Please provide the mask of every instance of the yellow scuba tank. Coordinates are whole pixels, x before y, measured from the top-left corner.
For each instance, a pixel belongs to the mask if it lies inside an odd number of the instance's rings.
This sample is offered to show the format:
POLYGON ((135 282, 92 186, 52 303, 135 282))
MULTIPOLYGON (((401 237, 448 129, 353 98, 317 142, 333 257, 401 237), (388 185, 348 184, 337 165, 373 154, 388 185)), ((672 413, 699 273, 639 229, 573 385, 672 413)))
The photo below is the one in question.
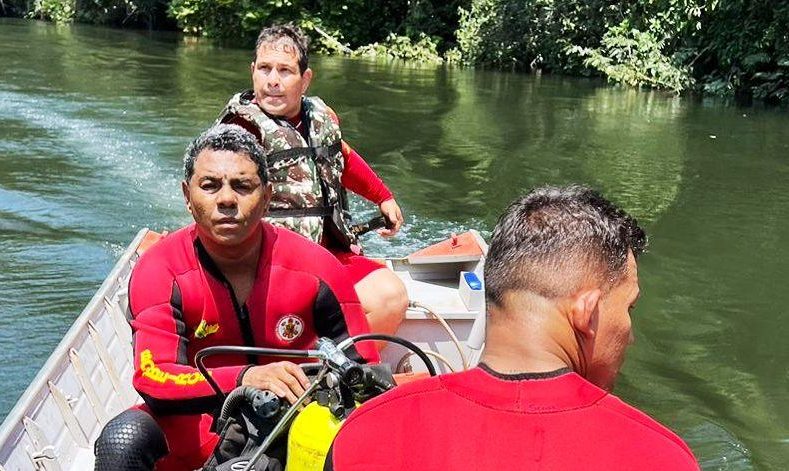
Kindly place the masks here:
POLYGON ((326 456, 334 438, 342 424, 343 420, 338 419, 328 408, 312 401, 298 414, 291 425, 288 437, 286 471, 323 471, 326 456))

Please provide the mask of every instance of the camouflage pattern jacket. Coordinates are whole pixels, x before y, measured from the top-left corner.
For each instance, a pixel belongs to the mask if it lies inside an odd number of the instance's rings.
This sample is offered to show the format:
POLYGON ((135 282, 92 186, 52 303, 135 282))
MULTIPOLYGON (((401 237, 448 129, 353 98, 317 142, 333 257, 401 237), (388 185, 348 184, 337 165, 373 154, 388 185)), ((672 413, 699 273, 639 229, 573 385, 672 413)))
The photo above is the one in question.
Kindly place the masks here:
POLYGON ((350 214, 347 208, 347 194, 341 183, 344 166, 340 128, 331 116, 328 106, 318 97, 302 97, 302 124, 307 131, 307 139, 285 119, 272 117, 264 112, 254 101, 254 91, 248 90, 233 96, 216 122, 221 123, 233 122, 240 118, 252 125, 259 131, 262 145, 268 157, 269 174, 273 187, 273 195, 267 219, 273 224, 295 231, 320 244, 329 239, 345 248, 358 242, 350 229, 350 214))

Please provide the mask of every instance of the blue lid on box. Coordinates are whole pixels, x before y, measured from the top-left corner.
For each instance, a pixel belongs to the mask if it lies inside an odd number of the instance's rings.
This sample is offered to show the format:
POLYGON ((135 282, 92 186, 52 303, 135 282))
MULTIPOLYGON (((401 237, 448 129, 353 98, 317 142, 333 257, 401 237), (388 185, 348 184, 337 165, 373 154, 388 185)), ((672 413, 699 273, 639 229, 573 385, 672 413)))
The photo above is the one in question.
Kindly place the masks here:
POLYGON ((464 273, 464 278, 466 283, 471 290, 482 290, 482 284, 480 280, 476 274, 472 272, 464 273))

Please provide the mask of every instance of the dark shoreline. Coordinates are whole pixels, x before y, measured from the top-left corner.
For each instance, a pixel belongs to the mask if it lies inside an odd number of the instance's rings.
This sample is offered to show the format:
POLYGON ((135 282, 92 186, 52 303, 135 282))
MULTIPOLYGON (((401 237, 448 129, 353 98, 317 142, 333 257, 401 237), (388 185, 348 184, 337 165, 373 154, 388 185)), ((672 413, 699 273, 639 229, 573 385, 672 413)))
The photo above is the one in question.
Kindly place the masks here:
MULTIPOLYGON (((540 69, 528 70, 512 67, 507 68, 481 65, 465 65, 445 62, 440 63, 394 58, 377 57, 373 58, 361 56, 365 60, 372 60, 388 63, 420 67, 453 67, 490 72, 509 73, 520 75, 531 75, 537 77, 542 75, 560 78, 569 78, 596 82, 620 89, 635 89, 641 92, 654 93, 665 96, 677 95, 696 103, 702 103, 707 100, 740 108, 750 108, 789 109, 789 95, 781 100, 771 99, 760 100, 746 90, 740 90, 732 94, 722 95, 704 91, 705 83, 700 83, 693 87, 678 93, 668 90, 643 86, 635 87, 619 83, 601 74, 579 74, 544 71, 540 69)), ((137 33, 156 41, 181 42, 219 49, 238 50, 248 49, 252 44, 232 43, 227 40, 184 34, 173 21, 167 22, 167 27, 159 28, 137 23, 119 24, 100 24, 76 21, 72 23, 61 25, 43 19, 3 15, 0 9, 0 21, 7 20, 23 22, 31 22, 62 27, 93 28, 137 33)), ((323 56, 349 57, 350 55, 334 50, 323 48, 314 55, 323 56)))

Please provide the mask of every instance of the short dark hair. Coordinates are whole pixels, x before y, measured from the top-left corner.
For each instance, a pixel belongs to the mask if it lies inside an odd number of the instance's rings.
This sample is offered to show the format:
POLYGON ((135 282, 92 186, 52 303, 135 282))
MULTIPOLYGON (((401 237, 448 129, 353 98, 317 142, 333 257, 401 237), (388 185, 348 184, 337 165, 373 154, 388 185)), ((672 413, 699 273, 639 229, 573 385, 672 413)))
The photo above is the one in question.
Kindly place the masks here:
POLYGON ((257 39, 253 56, 253 63, 257 58, 257 53, 261 45, 267 43, 273 43, 285 39, 292 43, 298 55, 298 62, 300 74, 303 74, 308 69, 308 53, 309 39, 299 27, 291 23, 269 26, 262 29, 259 34, 257 39))
POLYGON ((197 156, 204 150, 208 149, 216 151, 230 151, 248 156, 257 166, 260 179, 263 184, 268 183, 268 174, 267 161, 264 151, 253 134, 237 125, 225 124, 218 124, 204 131, 189 145, 184 156, 184 175, 186 182, 192 177, 197 156))
POLYGON ((583 281, 594 280, 607 287, 615 285, 626 272, 627 256, 630 251, 637 257, 645 250, 647 242, 646 234, 636 220, 592 189, 576 185, 564 187, 540 187, 512 202, 497 222, 486 259, 484 269, 487 301, 502 307, 504 295, 513 290, 529 291, 547 298, 568 296, 580 288, 583 281))

